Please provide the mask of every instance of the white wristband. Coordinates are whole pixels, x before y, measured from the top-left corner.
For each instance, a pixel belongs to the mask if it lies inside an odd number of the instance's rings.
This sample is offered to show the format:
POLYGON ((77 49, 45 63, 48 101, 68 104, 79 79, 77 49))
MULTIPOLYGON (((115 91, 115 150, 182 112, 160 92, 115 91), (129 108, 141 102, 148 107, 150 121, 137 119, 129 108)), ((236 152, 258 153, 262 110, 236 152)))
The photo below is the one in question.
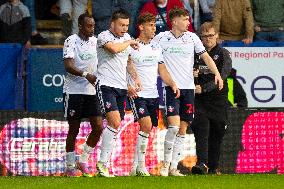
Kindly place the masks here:
POLYGON ((89 72, 83 72, 82 75, 82 77, 86 78, 88 73, 89 72))

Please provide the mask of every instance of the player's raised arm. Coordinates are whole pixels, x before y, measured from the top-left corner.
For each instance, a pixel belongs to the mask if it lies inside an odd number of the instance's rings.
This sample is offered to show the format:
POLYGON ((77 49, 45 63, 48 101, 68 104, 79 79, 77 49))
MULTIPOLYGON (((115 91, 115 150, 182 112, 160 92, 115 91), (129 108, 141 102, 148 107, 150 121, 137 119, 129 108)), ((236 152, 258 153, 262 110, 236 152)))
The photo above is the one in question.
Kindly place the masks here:
POLYGON ((119 53, 123 51, 130 46, 134 49, 138 49, 139 48, 138 43, 138 42, 132 39, 121 43, 117 43, 109 42, 104 45, 104 48, 108 50, 110 52, 114 54, 119 53))
POLYGON ((113 54, 116 54, 121 52, 125 50, 130 46, 134 49, 138 49, 138 42, 132 39, 131 38, 129 34, 127 32, 129 24, 129 20, 128 15, 116 14, 112 16, 111 21, 111 25, 109 31, 110 32, 103 32, 98 35, 98 47, 101 48, 101 47, 113 54), (126 40, 118 42, 114 42, 114 41, 110 39, 110 35, 115 38, 118 39, 124 36, 126 40))

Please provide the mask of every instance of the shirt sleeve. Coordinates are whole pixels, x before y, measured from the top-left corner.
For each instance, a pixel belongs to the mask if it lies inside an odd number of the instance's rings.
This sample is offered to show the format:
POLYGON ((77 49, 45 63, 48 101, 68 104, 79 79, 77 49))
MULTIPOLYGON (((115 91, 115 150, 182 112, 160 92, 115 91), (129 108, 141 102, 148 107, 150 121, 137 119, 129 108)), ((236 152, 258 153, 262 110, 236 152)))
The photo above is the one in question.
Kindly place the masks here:
POLYGON ((244 16, 246 32, 246 37, 253 38, 254 34, 254 23, 252 10, 251 6, 251 2, 249 0, 245 0, 244 2, 244 6, 243 11, 244 9, 244 14, 243 14, 244 16))
POLYGON ((65 40, 63 50, 63 59, 69 58, 73 58, 74 60, 75 54, 75 47, 76 41, 74 40, 70 37, 69 37, 65 40))
POLYGON ((162 33, 161 31, 161 33, 157 34, 152 40, 157 43, 159 44, 160 40, 162 36, 163 31, 162 33))
POLYGON ((99 48, 102 47, 109 42, 113 41, 112 40, 112 36, 109 35, 107 31, 105 31, 101 33, 98 35, 97 41, 97 45, 99 48))
POLYGON ((194 33, 191 33, 194 35, 192 35, 194 43, 194 48, 197 55, 200 55, 204 53, 205 52, 206 52, 205 48, 198 36, 194 33))

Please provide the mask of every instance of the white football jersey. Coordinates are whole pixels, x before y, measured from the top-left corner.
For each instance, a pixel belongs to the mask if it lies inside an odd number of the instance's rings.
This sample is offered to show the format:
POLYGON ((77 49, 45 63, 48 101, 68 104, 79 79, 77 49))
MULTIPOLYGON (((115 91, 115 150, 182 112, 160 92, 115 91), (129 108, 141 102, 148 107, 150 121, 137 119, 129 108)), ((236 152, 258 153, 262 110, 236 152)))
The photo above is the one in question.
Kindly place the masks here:
POLYGON ((198 36, 194 33, 190 32, 186 32, 180 37, 176 38, 171 31, 165 31, 167 32, 162 32, 155 36, 154 40, 159 43, 163 51, 163 55, 165 62, 167 68, 174 81, 177 83, 178 88, 183 89, 195 89, 193 73, 194 57, 195 51, 199 55, 206 52, 205 48, 202 43, 198 36))
MULTIPOLYGON (((98 63, 96 45, 97 47, 97 41, 96 37, 90 37, 88 41, 82 40, 77 34, 73 34, 66 39, 64 43, 63 52, 63 59, 69 58, 74 59, 74 66, 80 70, 88 72, 92 74, 96 75, 97 67, 98 63)), ((76 76, 69 73, 67 73, 64 84, 63 88, 63 92, 69 94, 76 94, 95 95, 95 87, 85 78, 80 76, 76 76)))
POLYGON ((147 98, 156 98, 159 96, 158 93, 157 86, 158 68, 158 64, 164 63, 163 57, 162 54, 162 50, 158 43, 152 40, 151 42, 147 44, 140 42, 139 43, 139 50, 132 50, 131 54, 131 58, 135 65, 142 84, 142 91, 138 92, 138 96, 140 97, 147 98))
POLYGON ((109 42, 117 43, 121 43, 123 42, 131 39, 130 35, 126 32, 123 37, 119 37, 114 35, 111 31, 107 30, 102 32, 98 35, 98 48, 97 46, 98 52, 98 78, 100 82, 100 85, 103 85, 121 89, 127 89, 126 74, 126 70, 128 57, 132 48, 130 46, 128 47, 123 51, 119 53, 115 54, 113 54, 104 48, 105 47, 103 46, 109 42))

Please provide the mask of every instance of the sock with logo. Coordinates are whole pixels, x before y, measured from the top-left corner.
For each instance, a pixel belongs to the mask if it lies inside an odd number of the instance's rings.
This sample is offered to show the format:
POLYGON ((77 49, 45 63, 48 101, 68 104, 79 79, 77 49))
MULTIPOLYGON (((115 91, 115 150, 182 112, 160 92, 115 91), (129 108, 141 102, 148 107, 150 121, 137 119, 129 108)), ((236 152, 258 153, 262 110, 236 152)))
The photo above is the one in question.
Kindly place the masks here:
POLYGON ((179 127, 177 126, 171 126, 171 124, 168 128, 165 138, 164 147, 164 162, 169 164, 170 162, 171 164, 172 157, 173 147, 176 136, 179 130, 179 127))
POLYGON ((185 139, 185 135, 177 135, 177 136, 174 143, 173 150, 172 162, 171 163, 170 169, 177 169, 178 164, 181 159, 182 159, 183 155, 185 139))
POLYGON ((105 163, 109 161, 110 159, 111 154, 113 149, 115 145, 116 137, 118 131, 115 129, 109 126, 107 126, 103 131, 102 135, 101 152, 99 162, 105 163))

